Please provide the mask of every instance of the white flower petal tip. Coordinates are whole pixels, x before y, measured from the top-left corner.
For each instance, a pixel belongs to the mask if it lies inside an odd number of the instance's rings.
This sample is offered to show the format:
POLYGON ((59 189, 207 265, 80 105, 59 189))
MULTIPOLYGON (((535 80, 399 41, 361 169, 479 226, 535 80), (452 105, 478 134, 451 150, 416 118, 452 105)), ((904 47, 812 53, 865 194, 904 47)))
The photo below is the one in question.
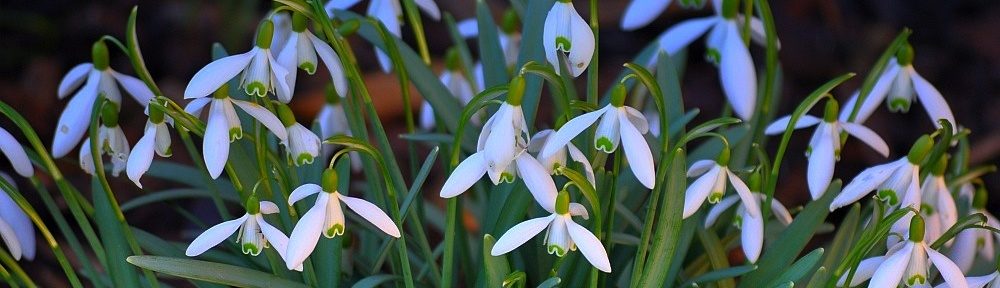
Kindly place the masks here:
POLYGON ((445 198, 451 198, 459 195, 463 193, 485 175, 487 171, 486 162, 482 153, 480 152, 471 155, 459 164, 448 178, 440 191, 440 197, 445 198))
POLYGON ((620 25, 622 29, 628 31, 635 30, 644 26, 655 20, 657 16, 664 12, 671 2, 670 0, 634 0, 629 3, 623 16, 622 17, 620 25))
POLYGON ((532 238, 546 228, 551 223, 555 216, 549 216, 545 217, 527 220, 512 227, 497 240, 491 250, 491 255, 498 256, 505 254, 520 246, 532 238))
POLYGON ((189 82, 184 92, 184 98, 189 99, 203 97, 211 94, 226 82, 235 77, 246 68, 254 57, 256 50, 251 50, 250 52, 224 57, 210 63, 197 72, 189 82))
POLYGON ((731 22, 726 24, 725 40, 722 47, 719 71, 723 89, 733 109, 740 118, 747 120, 751 119, 755 110, 757 88, 756 71, 749 53, 740 36, 740 31, 735 23, 731 22))
POLYGON ((34 170, 30 161, 25 151, 19 142, 7 131, 0 127, 0 150, 9 161, 16 173, 24 177, 30 177, 34 175, 34 170))

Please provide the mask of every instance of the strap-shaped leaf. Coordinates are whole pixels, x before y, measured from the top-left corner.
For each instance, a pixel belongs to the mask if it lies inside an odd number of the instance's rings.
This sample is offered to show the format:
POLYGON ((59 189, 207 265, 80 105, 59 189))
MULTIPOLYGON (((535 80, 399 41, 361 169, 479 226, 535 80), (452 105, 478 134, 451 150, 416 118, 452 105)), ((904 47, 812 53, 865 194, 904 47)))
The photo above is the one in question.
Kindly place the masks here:
POLYGON ((283 279, 269 273, 236 266, 205 261, 181 258, 158 256, 129 256, 126 261, 136 266, 162 273, 184 278, 240 287, 309 287, 303 284, 283 279))

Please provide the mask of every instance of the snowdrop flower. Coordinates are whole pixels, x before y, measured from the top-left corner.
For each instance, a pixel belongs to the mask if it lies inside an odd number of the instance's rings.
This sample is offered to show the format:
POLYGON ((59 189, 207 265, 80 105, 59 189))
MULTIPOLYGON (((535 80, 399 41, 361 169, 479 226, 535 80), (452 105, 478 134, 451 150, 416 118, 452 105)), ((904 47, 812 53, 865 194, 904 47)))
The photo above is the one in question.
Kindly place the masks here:
POLYGON ((931 167, 931 172, 922 183, 921 192, 921 203, 920 211, 925 220, 927 237, 931 241, 935 241, 942 236, 945 231, 957 223, 958 215, 957 206, 946 183, 944 175, 947 165, 947 157, 941 157, 940 161, 931 167))
POLYGON ((249 52, 224 57, 211 62, 196 73, 188 84, 184 92, 184 99, 202 98, 211 94, 237 75, 243 73, 239 86, 249 95, 264 97, 269 93, 273 93, 281 98, 286 94, 290 100, 291 89, 286 79, 289 73, 285 68, 276 61, 271 50, 274 26, 270 20, 264 20, 259 27, 255 46, 249 52))
POLYGON ((299 267, 315 248, 321 234, 327 238, 331 238, 343 234, 346 230, 344 213, 341 206, 341 202, 350 209, 388 235, 398 238, 402 235, 393 220, 375 205, 362 199, 343 195, 338 192, 338 177, 335 170, 326 169, 322 177, 322 186, 314 184, 305 184, 295 189, 290 195, 288 200, 290 205, 311 195, 318 194, 314 205, 300 219, 294 228, 289 238, 286 262, 288 268, 299 267))
MULTIPOLYGON (((733 225, 740 229, 742 246, 745 255, 750 262, 755 263, 759 258, 763 244, 764 230, 764 223, 762 215, 753 216, 747 206, 741 202, 737 209, 737 213, 733 220, 733 225)), ((704 225, 706 229, 710 228, 718 219, 721 215, 740 200, 740 197, 736 195, 730 195, 725 197, 710 209, 706 216, 704 225)), ((789 212, 781 202, 776 199, 772 199, 771 206, 774 215, 781 224, 786 226, 790 224, 793 220, 789 212)), ((766 201, 766 195, 756 192, 751 192, 757 204, 766 201)), ((751 186, 756 187, 753 189, 759 189, 759 174, 755 174, 751 180, 751 186)))
POLYGON ((728 168, 730 153, 728 147, 725 147, 717 160, 698 160, 688 169, 687 177, 696 177, 700 175, 686 190, 683 217, 686 219, 695 213, 707 199, 709 203, 717 204, 721 201, 726 190, 727 179, 735 189, 746 210, 747 215, 758 219, 762 217, 758 201, 753 195, 745 183, 728 168))
MULTIPOLYGON (((972 277, 965 277, 969 288, 981 288, 985 287, 990 288, 996 288, 1000 287, 1000 272, 995 271, 987 275, 972 277)), ((950 288, 951 286, 946 282, 933 287, 936 288, 950 288)))
MULTIPOLYGON (((377 19, 383 23, 388 31, 393 35, 397 37, 401 37, 401 29, 403 16, 403 12, 399 0, 371 0, 367 9, 366 14, 377 19)), ((433 19, 440 20, 440 10, 434 0, 414 0, 417 7, 433 19)), ((345 10, 357 4, 361 0, 334 0, 327 3, 325 7, 330 17, 335 17, 334 11, 339 10, 345 10)), ((387 73, 392 70, 392 64, 390 58, 382 51, 378 48, 375 48, 377 58, 383 71, 387 73)))
MULTIPOLYGON (((908 112, 915 93, 917 99, 922 102, 925 109, 935 126, 940 128, 938 120, 943 119, 949 121, 953 127, 958 127, 950 107, 938 90, 918 73, 912 66, 913 56, 913 48, 907 43, 897 51, 896 57, 890 60, 859 109, 853 122, 861 123, 867 120, 884 100, 891 112, 908 112)), ((849 117, 858 98, 858 92, 848 101, 847 107, 852 107, 841 112, 840 119, 846 121, 849 117)))
POLYGON ((129 155, 126 166, 126 174, 139 188, 143 188, 140 179, 148 170, 152 162, 154 153, 162 157, 169 157, 172 155, 171 146, 171 140, 167 124, 169 119, 165 116, 163 111, 157 108, 147 108, 149 118, 146 123, 143 137, 141 137, 129 155))
POLYGON ((32 177, 34 173, 34 170, 30 161, 22 145, 7 131, 0 126, 0 152, 7 158, 15 172, 24 177, 32 177))
POLYGON ((550 157, 590 126, 599 120, 595 137, 594 147, 598 150, 607 153, 613 153, 617 148, 620 140, 623 144, 623 148, 625 156, 633 173, 636 177, 645 187, 652 189, 655 183, 655 176, 651 151, 643 135, 649 131, 649 123, 641 112, 631 107, 624 106, 626 88, 620 82, 614 89, 611 101, 607 106, 598 110, 581 115, 568 121, 557 131, 550 138, 542 149, 540 157, 545 158, 550 157))
MULTIPOLYGON (((957 234, 951 247, 949 258, 954 260, 961 270, 967 272, 971 269, 977 258, 990 262, 995 261, 995 250, 996 244, 1000 239, 1000 235, 984 229, 965 229, 957 234)), ((986 225, 992 227, 1000 227, 1000 223, 995 216, 985 210, 987 202, 987 196, 988 192, 982 187, 977 187, 973 193, 975 195, 972 202, 970 213, 981 213, 986 216, 987 220, 986 225)))
POLYGON ((305 16, 295 13, 292 17, 292 30, 282 51, 278 56, 277 60, 288 72, 285 77, 285 81, 289 87, 287 91, 278 90, 277 99, 284 103, 288 103, 292 98, 297 77, 296 67, 311 75, 315 73, 318 66, 317 55, 329 71, 333 85, 338 95, 345 97, 348 92, 348 85, 341 61, 335 51, 326 43, 306 29, 307 25, 305 16))
MULTIPOLYGON (((520 23, 517 13, 512 9, 507 9, 504 14, 501 25, 498 28, 498 41, 501 49, 504 55, 506 65, 509 69, 514 66, 518 60, 521 40, 521 33, 517 30, 520 23)), ((466 38, 478 37, 478 23, 476 18, 472 18, 461 21, 456 25, 460 35, 466 38)), ((481 85, 479 88, 482 89, 481 85)))
POLYGON ((92 55, 93 63, 83 63, 72 68, 64 77, 59 84, 58 93, 59 100, 76 91, 59 118, 56 131, 53 138, 52 153, 54 157, 59 158, 68 154, 80 141, 86 133, 89 127, 93 106, 99 95, 116 104, 121 105, 121 93, 118 87, 119 85, 140 104, 144 106, 154 97, 153 93, 141 80, 117 72, 109 66, 108 48, 103 40, 99 40, 92 46, 92 55))
POLYGON ((579 14, 575 9, 571 0, 557 0, 547 14, 543 29, 543 44, 547 61, 553 66, 556 73, 561 73, 559 57, 559 53, 568 53, 566 60, 569 72, 575 77, 579 76, 589 66, 595 50, 595 37, 589 25, 579 14))
MULTIPOLYGON (((756 73, 751 56, 741 37, 741 28, 744 22, 741 15, 737 14, 736 1, 713 0, 713 5, 716 15, 683 21, 664 32, 659 38, 660 49, 673 56, 711 28, 707 40, 707 57, 711 61, 718 64, 720 78, 723 90, 735 112, 741 119, 748 120, 753 116, 755 109, 757 88, 756 73)), ((751 18, 751 38, 759 43, 763 43, 765 38, 764 28, 760 19, 751 18)), ((655 57, 650 63, 656 63, 655 57)))
MULTIPOLYGON (((816 129, 805 152, 808 159, 808 187, 813 200, 819 199, 826 191, 832 179, 836 162, 839 160, 841 148, 841 134, 845 132, 859 139, 885 157, 889 155, 889 146, 876 133, 860 124, 836 120, 838 107, 837 101, 831 99, 827 101, 824 115, 822 119, 808 115, 802 115, 794 125, 796 129, 816 125, 816 129)), ((791 115, 779 119, 767 127, 765 133, 769 135, 783 134, 791 119, 791 115)))
MULTIPOLYGON (((280 230, 270 224, 264 219, 264 215, 278 213, 279 209, 277 205, 269 201, 258 201, 254 195, 247 200, 246 214, 239 218, 220 223, 208 229, 191 242, 185 253, 189 257, 194 257, 199 255, 229 238, 233 233, 237 233, 238 242, 242 252, 249 255, 258 256, 265 248, 273 247, 284 260, 288 239, 280 230)), ((301 271, 303 267, 299 266, 295 270, 301 271)))
POLYGON ((524 80, 522 76, 517 76, 511 82, 507 100, 485 124, 479 136, 476 153, 470 155, 458 165, 443 185, 439 195, 444 198, 451 198, 459 195, 468 189, 486 173, 494 185, 504 182, 513 183, 518 176, 522 178, 537 202, 543 207, 555 208, 556 188, 554 182, 540 162, 526 152, 528 133, 521 106, 524 89, 524 80))
POLYGON ((276 103, 279 120, 288 132, 288 138, 281 144, 286 146, 289 158, 294 162, 296 166, 313 163, 315 157, 319 156, 321 145, 321 141, 317 135, 307 128, 297 122, 290 108, 286 104, 276 103))
MULTIPOLYGON (((337 95, 332 85, 328 85, 326 91, 326 100, 324 105, 313 122, 320 128, 320 135, 321 139, 327 139, 334 136, 341 135, 351 136, 352 135, 344 109, 341 103, 341 97, 337 95)), ((351 166, 354 171, 359 171, 362 167, 360 155, 356 152, 348 152, 351 166)), ((334 152, 334 147, 330 146, 324 146, 321 149, 324 159, 328 157, 334 152)))
MULTIPOLYGON (((0 189, 0 239, 2 239, 12 257, 16 260, 20 260, 22 257, 28 260, 33 260, 35 256, 36 246, 34 227, 27 215, 24 212, 8 194, 6 190, 0 189)), ((8 184, 13 186, 15 182, 6 174, 0 172, 0 175, 8 184)))
POLYGON ((228 159, 230 142, 243 137, 243 131, 234 106, 235 105, 265 126, 283 143, 287 140, 288 135, 286 130, 279 119, 267 109, 255 103, 231 98, 228 94, 228 84, 223 83, 215 92, 211 98, 201 97, 190 102, 184 110, 193 115, 199 115, 206 105, 211 104, 204 136, 203 147, 203 157, 210 174, 214 180, 220 175, 228 159))
POLYGON ((280 55, 289 40, 290 36, 292 33, 292 18, 291 13, 279 12, 280 13, 275 13, 271 16, 271 20, 274 26, 274 31, 272 37, 272 50, 273 55, 280 55))
MULTIPOLYGON (((130 152, 129 143, 118 122, 118 106, 115 102, 109 101, 105 101, 101 111, 101 118, 102 122, 98 129, 98 152, 102 155, 106 154, 111 158, 112 168, 112 175, 116 177, 125 169, 130 152)), ((90 146, 91 144, 89 136, 84 142, 79 151, 79 159, 82 170, 89 174, 94 175, 95 171, 94 158, 90 146)))
MULTIPOLYGON (((446 68, 439 77, 440 81, 451 94, 458 99, 463 106, 469 103, 475 95, 471 84, 462 72, 461 63, 458 52, 454 49, 450 49, 446 56, 446 68)), ((421 128, 428 130, 432 129, 435 125, 435 114, 433 108, 428 101, 424 100, 422 106, 420 113, 420 124, 421 128)), ((469 120, 478 124, 478 114, 469 120)))
POLYGON ((840 194, 835 197, 830 205, 830 211, 852 204, 872 191, 877 191, 876 197, 881 200, 887 202, 892 210, 898 207, 911 207, 919 210, 921 201, 919 178, 919 164, 931 149, 933 141, 925 134, 914 144, 907 156, 886 164, 879 165, 865 169, 843 188, 840 194))
POLYGON ((568 251, 573 251, 578 248, 583 255, 595 268, 606 273, 611 273, 611 266, 607 253, 599 239, 587 229, 572 220, 572 216, 577 216, 570 207, 568 192, 562 191, 558 196, 553 214, 549 216, 527 220, 512 227, 497 240, 491 251, 492 256, 499 256, 507 253, 520 246, 538 234, 544 229, 548 228, 545 238, 548 253, 561 257, 565 256, 568 251))
MULTIPOLYGON (((567 144, 548 157, 538 157, 539 161, 550 175, 554 175, 559 173, 558 168, 567 166, 567 155, 574 161, 581 164, 584 169, 584 174, 592 185, 595 185, 595 176, 590 161, 576 146, 571 143, 567 144)), ((538 154, 554 133, 554 130, 548 129, 537 132, 531 139, 527 149, 529 152, 538 154)))
MULTIPOLYGON (((901 284, 908 286, 926 287, 930 285, 929 264, 933 264, 937 269, 944 280, 950 287, 965 288, 969 286, 962 272, 950 259, 931 248, 924 242, 924 220, 917 214, 910 223, 909 239, 890 248, 886 255, 871 258, 861 261, 851 282, 847 287, 852 287, 870 279, 869 287, 896 287, 901 284)), ((845 273, 838 282, 838 286, 844 287, 848 273, 845 273)))

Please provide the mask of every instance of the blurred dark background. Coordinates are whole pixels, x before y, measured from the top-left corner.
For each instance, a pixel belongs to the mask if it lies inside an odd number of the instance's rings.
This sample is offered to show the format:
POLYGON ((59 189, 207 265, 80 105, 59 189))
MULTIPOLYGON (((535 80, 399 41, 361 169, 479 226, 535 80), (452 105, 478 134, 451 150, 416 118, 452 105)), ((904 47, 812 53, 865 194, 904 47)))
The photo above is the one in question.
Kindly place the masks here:
MULTIPOLYGON (((821 84, 847 71, 860 74, 832 93, 843 102, 859 85, 874 61, 903 26, 915 30, 909 40, 916 52, 914 67, 947 98, 959 124, 971 130, 972 164, 997 163, 1000 147, 1000 107, 1000 35, 1000 2, 987 0, 941 1, 920 0, 862 1, 799 0, 771 2, 782 47, 779 56, 784 71, 780 115, 788 114, 802 98, 821 84)), ((105 33, 122 39, 128 14, 137 1, 38 1, 0 0, 0 99, 18 108, 31 122, 48 147, 59 115, 66 103, 56 98, 56 88, 63 74, 77 64, 90 61, 90 45, 105 33)), ((149 70, 166 95, 183 104, 181 93, 192 75, 210 61, 210 44, 220 42, 232 53, 249 49, 257 22, 273 4, 267 1, 229 1, 141 1, 138 14, 138 37, 149 70)), ((621 65, 667 28, 684 19, 711 14, 711 10, 691 11, 673 6, 648 27, 632 32, 621 32, 618 22, 627 1, 601 1, 600 67, 603 90, 619 72, 621 65)), ((686 106, 702 108, 700 121, 718 114, 723 99, 715 68, 703 61, 703 40, 697 40, 692 47, 683 83, 686 106)), ((369 44, 352 38, 354 48, 389 133, 404 132, 396 79, 379 71, 369 44)), ((882 107, 866 124, 885 138, 892 149, 892 160, 902 156, 917 137, 933 128, 919 103, 907 114, 889 113, 882 107)), ((805 182, 805 159, 802 155, 809 133, 801 132, 794 137, 782 176, 779 197, 792 207, 808 200, 805 182)), ((153 211, 135 210, 126 215, 131 224, 172 240, 190 239, 188 225, 153 211)), ((325 68, 316 76, 300 78, 293 106, 301 122, 309 123, 322 103, 321 90, 327 79, 325 68)), ((846 146, 835 177, 849 179, 864 167, 888 161, 852 139, 846 146)), ((64 286, 51 254, 41 249, 37 260, 21 264, 38 276, 55 275, 37 279, 47 287, 64 286)), ((443 23, 423 17, 431 50, 436 57, 435 71, 440 71, 441 54, 452 44, 443 23)), ((135 103, 125 99, 122 121, 133 146, 146 119, 135 103)), ((459 20, 473 17, 474 1, 436 0, 444 13, 451 13, 459 20)), ((59 162, 70 179, 85 186, 88 178, 76 167, 76 152, 59 162)), ((140 192, 124 177, 112 181, 121 202, 140 192)), ((126 56, 112 49, 112 68, 134 76, 126 56)), ((496 19, 507 6, 507 1, 490 1, 496 19)), ((755 45, 751 49, 756 65, 763 66, 763 49, 755 45)), ((986 176, 987 187, 1000 190, 1000 180, 995 174, 986 176)), ((991 211, 1000 210, 1000 197, 991 198, 991 211)), ((176 153, 172 161, 190 162, 185 153, 176 153)), ((0 125, 20 136, 7 120, 0 120, 0 125)), ((577 9, 585 16, 588 7, 578 0, 577 9)), ((33 201, 28 184, 21 181, 20 186, 33 201)), ((353 10, 363 13, 368 1, 363 1, 353 10)), ((440 185, 445 175, 436 175, 431 185, 440 185)), ((410 39, 409 27, 403 27, 404 38, 410 39)), ((9 170, 5 161, 0 169, 9 170)), ((152 182, 151 187, 166 187, 152 182)))

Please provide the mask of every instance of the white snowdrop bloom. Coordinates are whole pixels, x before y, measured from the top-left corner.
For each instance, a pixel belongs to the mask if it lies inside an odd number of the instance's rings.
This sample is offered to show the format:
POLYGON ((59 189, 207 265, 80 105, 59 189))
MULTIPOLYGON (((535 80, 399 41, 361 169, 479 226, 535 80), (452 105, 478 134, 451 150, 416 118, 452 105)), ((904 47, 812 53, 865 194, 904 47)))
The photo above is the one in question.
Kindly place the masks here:
MULTIPOLYGON (((809 165, 807 169, 808 187, 813 200, 819 199, 824 194, 832 180, 836 162, 839 161, 841 148, 841 136, 844 132, 859 139, 885 157, 889 155, 889 146, 875 132, 860 124, 837 120, 837 101, 828 99, 825 109, 824 118, 821 119, 810 115, 802 115, 794 125, 796 129, 816 125, 816 129, 806 150, 809 165)), ((783 134, 791 119, 791 115, 778 119, 766 128, 765 133, 769 135, 783 134)))
POLYGON ((292 30, 282 51, 278 56, 277 60, 288 72, 285 78, 288 87, 287 91, 277 90, 277 99, 284 103, 288 103, 293 96, 297 77, 297 69, 304 70, 307 74, 312 75, 316 72, 318 65, 317 55, 329 71, 334 88, 340 97, 346 97, 348 93, 348 83, 340 58, 331 47, 308 30, 305 16, 295 12, 293 16, 292 30))
MULTIPOLYGON (((750 54, 742 39, 741 32, 744 21, 743 16, 736 14, 737 7, 723 7, 723 0, 713 0, 713 6, 716 14, 708 17, 690 19, 679 23, 666 31, 658 38, 660 49, 670 55, 674 55, 711 29, 707 38, 707 59, 719 65, 719 74, 723 90, 735 113, 744 120, 749 120, 753 115, 755 110, 757 89, 756 71, 750 54)), ((760 19, 753 17, 750 22, 751 39, 763 45, 765 37, 764 26, 760 19)), ((654 58, 650 63, 658 61, 654 58)))
MULTIPOLYGON (((551 215, 544 217, 527 220, 512 227, 497 240, 491 251, 492 256, 499 256, 507 253, 517 248, 547 228, 545 243, 548 253, 561 257, 565 256, 567 252, 579 249, 587 261, 600 271, 611 273, 611 266, 607 253, 599 239, 587 229, 573 221, 571 216, 585 216, 574 210, 570 204, 568 194, 564 191, 558 194, 558 199, 549 200, 556 203, 551 215)), ((581 212, 586 214, 586 209, 581 212)))
MULTIPOLYGON (((983 276, 965 277, 969 288, 996 288, 1000 287, 1000 272, 996 271, 991 273, 983 276)), ((936 288, 950 288, 951 286, 946 282, 933 287, 936 288)))
POLYGON ((264 97, 269 93, 273 93, 281 98, 286 94, 290 100, 291 89, 286 79, 289 73, 276 59, 271 51, 273 30, 273 23, 269 20, 264 20, 259 27, 255 46, 250 51, 217 59, 204 67, 195 74, 188 84, 184 92, 184 99, 201 98, 213 93, 230 80, 242 73, 242 77, 239 86, 249 95, 264 97))
MULTIPOLYGON (((320 135, 321 140, 340 135, 352 136, 346 115, 342 105, 340 96, 336 95, 333 86, 327 85, 326 101, 317 116, 314 122, 320 129, 320 135)), ((358 171, 363 169, 360 156, 357 152, 348 152, 351 166, 354 171, 358 171)), ((324 158, 328 158, 334 151, 334 147, 328 145, 320 148, 324 158)))
MULTIPOLYGON (((509 69, 514 66, 518 59, 522 34, 517 30, 520 23, 517 13, 513 9, 509 9, 504 12, 501 24, 498 28, 498 41, 501 49, 504 55, 506 65, 509 69)), ((465 38, 473 38, 478 36, 479 31, 478 23, 476 18, 463 20, 456 24, 459 34, 465 38)), ((481 85, 479 88, 482 89, 481 85)))
POLYGON ((15 172, 24 177, 32 177, 34 173, 34 170, 30 161, 22 145, 6 130, 0 127, 0 152, 7 158, 15 172))
POLYGON ((58 158, 65 156, 79 143, 88 130, 95 102, 99 95, 120 106, 122 101, 119 85, 141 105, 145 107, 154 96, 152 91, 139 79, 122 74, 109 67, 109 57, 107 47, 102 39, 94 43, 92 50, 93 63, 83 63, 72 68, 61 81, 58 88, 58 98, 62 99, 69 95, 76 90, 59 118, 56 131, 53 137, 52 152, 53 157, 58 158))
POLYGON ((218 178, 228 160, 230 142, 243 137, 243 131, 235 107, 238 107, 265 126, 282 142, 287 141, 288 134, 281 122, 271 111, 255 103, 234 99, 228 96, 228 84, 224 84, 218 88, 211 98, 205 97, 194 99, 185 107, 185 111, 196 116, 200 114, 207 104, 211 104, 208 115, 203 144, 203 157, 205 161, 206 167, 213 179, 218 178))
MULTIPOLYGON (((118 106, 114 102, 106 101, 101 110, 101 123, 98 128, 98 138, 97 148, 100 155, 109 155, 112 165, 112 174, 115 178, 125 169, 130 152, 130 147, 128 141, 121 128, 118 122, 118 106)), ((89 174, 95 175, 94 157, 91 153, 90 142, 89 136, 80 148, 79 158, 81 169, 89 174)))
MULTIPOLYGON (((366 10, 366 14, 377 19, 383 23, 388 31, 393 35, 397 37, 401 37, 401 29, 403 17, 403 11, 399 0, 371 0, 366 10)), ((434 20, 439 20, 441 15, 440 10, 434 0, 414 0, 417 7, 434 20)), ((345 10, 357 4, 361 0, 334 0, 329 2, 324 6, 328 14, 331 18, 335 17, 334 11, 339 10, 345 10)), ((375 48, 377 58, 383 71, 387 73, 392 70, 392 63, 388 55, 378 48, 375 48)))
POLYGON ((899 243, 889 249, 885 256, 878 256, 861 261, 853 278, 850 285, 846 285, 847 272, 838 281, 838 287, 851 287, 859 285, 865 281, 870 279, 869 287, 896 287, 902 284, 908 287, 930 287, 930 264, 937 268, 940 275, 950 287, 961 288, 969 287, 965 277, 960 269, 950 259, 931 248, 924 240, 924 220, 919 216, 914 216, 910 224, 908 240, 899 243))
MULTIPOLYGON (((566 145, 547 157, 538 157, 539 161, 548 172, 552 175, 558 174, 558 168, 567 166, 567 154, 571 160, 580 164, 584 169, 584 173, 591 185, 595 185, 595 175, 589 159, 577 147, 571 143, 567 143, 566 145)), ((540 150, 548 141, 555 132, 549 128, 538 132, 532 137, 527 148, 528 152, 539 154, 540 150)))
MULTIPOLYGON (((472 85, 462 72, 461 63, 457 50, 452 49, 447 53, 446 60, 446 68, 439 77, 440 81, 451 94, 453 96, 458 99, 463 107, 469 103, 475 96, 472 85)), ((426 99, 422 103, 419 119, 421 128, 428 130, 432 129, 436 124, 434 109, 426 99)), ((469 119, 471 123, 478 124, 478 114, 469 119)))
POLYGON ((314 159, 319 155, 321 147, 321 141, 317 135, 307 128, 297 122, 293 113, 287 105, 276 102, 278 118, 287 131, 288 135, 287 139, 281 143, 287 147, 288 157, 297 166, 313 163, 314 159))
MULTIPOLYGON (((19 260, 22 258, 29 260, 33 260, 36 252, 36 244, 33 224, 25 213, 8 194, 5 190, 0 189, 0 237, 6 246, 8 251, 15 260, 19 260)), ((6 174, 0 172, 0 176, 9 184, 13 186, 16 183, 6 174)))
MULTIPOLYGON (((949 121, 953 127, 958 127, 950 107, 940 92, 914 69, 912 65, 913 57, 913 48, 907 43, 897 53, 896 57, 890 60, 880 76, 873 86, 871 91, 861 105, 853 122, 862 123, 870 117, 883 101, 891 112, 908 112, 915 95, 917 100, 921 102, 936 127, 940 128, 938 120, 943 119, 949 121)), ((845 107, 852 107, 841 112, 840 119, 846 121, 849 117, 858 98, 859 93, 855 93, 847 103, 845 107)))
MULTIPOLYGON (((947 165, 946 157, 941 157, 940 161, 931 167, 931 173, 926 177, 922 183, 921 192, 921 206, 919 210, 925 221, 926 225, 926 236, 929 241, 935 241, 942 236, 944 232, 957 223, 958 217, 958 212, 957 205, 948 188, 944 175, 947 165)), ((953 240, 948 242, 952 244, 953 240)))
MULTIPOLYGON (((740 203, 732 222, 734 226, 740 229, 741 233, 741 244, 745 255, 750 262, 754 263, 758 260, 762 250, 764 237, 764 223, 762 215, 753 216, 745 204, 740 203)), ((704 225, 706 229, 712 226, 723 213, 740 201, 741 198, 737 195, 730 195, 725 197, 715 205, 711 207, 706 216, 704 225)), ((793 220, 791 215, 785 206, 776 198, 771 201, 771 209, 775 217, 781 224, 786 226, 790 224, 793 220)), ((758 204, 763 203, 766 199, 766 195, 756 192, 751 192, 758 204)), ((759 186, 759 184, 750 184, 753 186, 759 186)))
MULTIPOLYGON (((981 259, 987 262, 995 262, 995 250, 1000 239, 1000 235, 984 229, 965 229, 957 234, 953 241, 949 255, 962 270, 968 272, 976 261, 976 259, 981 259)), ((965 192, 974 195, 971 207, 969 213, 981 213, 986 216, 987 220, 986 225, 992 227, 1000 227, 1000 223, 995 216, 985 210, 987 203, 987 192, 983 187, 973 188, 970 183, 961 190, 974 190, 974 192, 965 192)))
POLYGON ((901 207, 911 207, 919 210, 921 201, 921 190, 919 182, 920 168, 919 164, 931 149, 933 142, 926 134, 916 141, 907 156, 892 162, 871 167, 864 170, 851 180, 833 200, 829 207, 831 211, 854 203, 872 191, 877 191, 876 196, 879 199, 888 203, 891 210, 901 207))
POLYGON ((626 91, 624 85, 618 84, 614 89, 611 101, 608 105, 601 109, 578 116, 568 121, 550 137, 539 155, 543 158, 549 157, 561 149, 574 138, 596 122, 598 122, 594 139, 594 146, 597 150, 607 153, 613 153, 621 141, 625 158, 629 162, 629 167, 638 180, 647 188, 652 189, 655 183, 654 161, 648 144, 642 134, 649 132, 649 124, 644 115, 636 109, 624 105, 626 91))
POLYGON ((365 200, 340 194, 337 190, 338 178, 336 171, 328 168, 322 175, 322 185, 310 184, 305 184, 295 189, 288 198, 289 206, 310 195, 317 194, 315 204, 301 217, 291 233, 289 239, 286 262, 288 268, 299 267, 312 252, 319 240, 321 234, 327 238, 331 238, 343 234, 346 229, 342 204, 385 233, 398 239, 401 235, 397 226, 390 217, 377 206, 365 200))
POLYGON ((687 177, 697 177, 685 191, 685 198, 683 218, 688 218, 696 212, 707 199, 709 203, 716 204, 721 201, 725 193, 728 181, 734 187, 748 215, 760 219, 762 215, 757 198, 755 198, 745 183, 727 167, 730 155, 728 148, 723 148, 722 152, 717 160, 698 160, 688 169, 687 177))
MULTIPOLYGON (((237 219, 226 221, 209 228, 192 241, 185 252, 186 256, 195 257, 226 240, 236 232, 240 249, 245 254, 256 256, 269 247, 273 247, 283 259, 287 259, 285 253, 289 241, 288 237, 265 220, 264 215, 278 213, 279 209, 277 205, 269 201, 257 201, 257 197, 251 196, 247 202, 247 213, 237 219)), ((302 266, 296 266, 295 270, 302 271, 302 266)))
POLYGON ((499 108, 484 124, 477 143, 477 151, 458 164, 441 188, 440 197, 447 198, 458 196, 467 190, 484 175, 488 175, 494 186, 503 182, 512 183, 520 176, 537 202, 543 207, 554 209, 556 194, 555 183, 541 163, 527 152, 528 140, 528 132, 521 105, 524 89, 524 80, 522 76, 517 76, 511 82, 507 100, 499 108))
POLYGON ((169 157, 172 155, 171 146, 171 140, 168 128, 167 123, 171 123, 169 117, 165 116, 163 111, 158 109, 152 109, 147 107, 149 118, 145 126, 144 134, 135 145, 128 157, 126 167, 126 174, 139 188, 143 187, 139 179, 147 172, 152 162, 154 153, 162 157, 169 157))
POLYGON ((571 0, 557 0, 548 12, 544 23, 542 40, 547 61, 553 66, 556 73, 561 73, 559 58, 560 53, 567 53, 566 59, 567 69, 573 77, 577 77, 589 66, 596 47, 595 37, 589 25, 579 14, 575 9, 571 0))
POLYGON ((280 55, 287 43, 292 33, 292 19, 291 12, 278 12, 271 15, 271 20, 274 26, 274 30, 271 41, 272 51, 273 55, 280 55))

